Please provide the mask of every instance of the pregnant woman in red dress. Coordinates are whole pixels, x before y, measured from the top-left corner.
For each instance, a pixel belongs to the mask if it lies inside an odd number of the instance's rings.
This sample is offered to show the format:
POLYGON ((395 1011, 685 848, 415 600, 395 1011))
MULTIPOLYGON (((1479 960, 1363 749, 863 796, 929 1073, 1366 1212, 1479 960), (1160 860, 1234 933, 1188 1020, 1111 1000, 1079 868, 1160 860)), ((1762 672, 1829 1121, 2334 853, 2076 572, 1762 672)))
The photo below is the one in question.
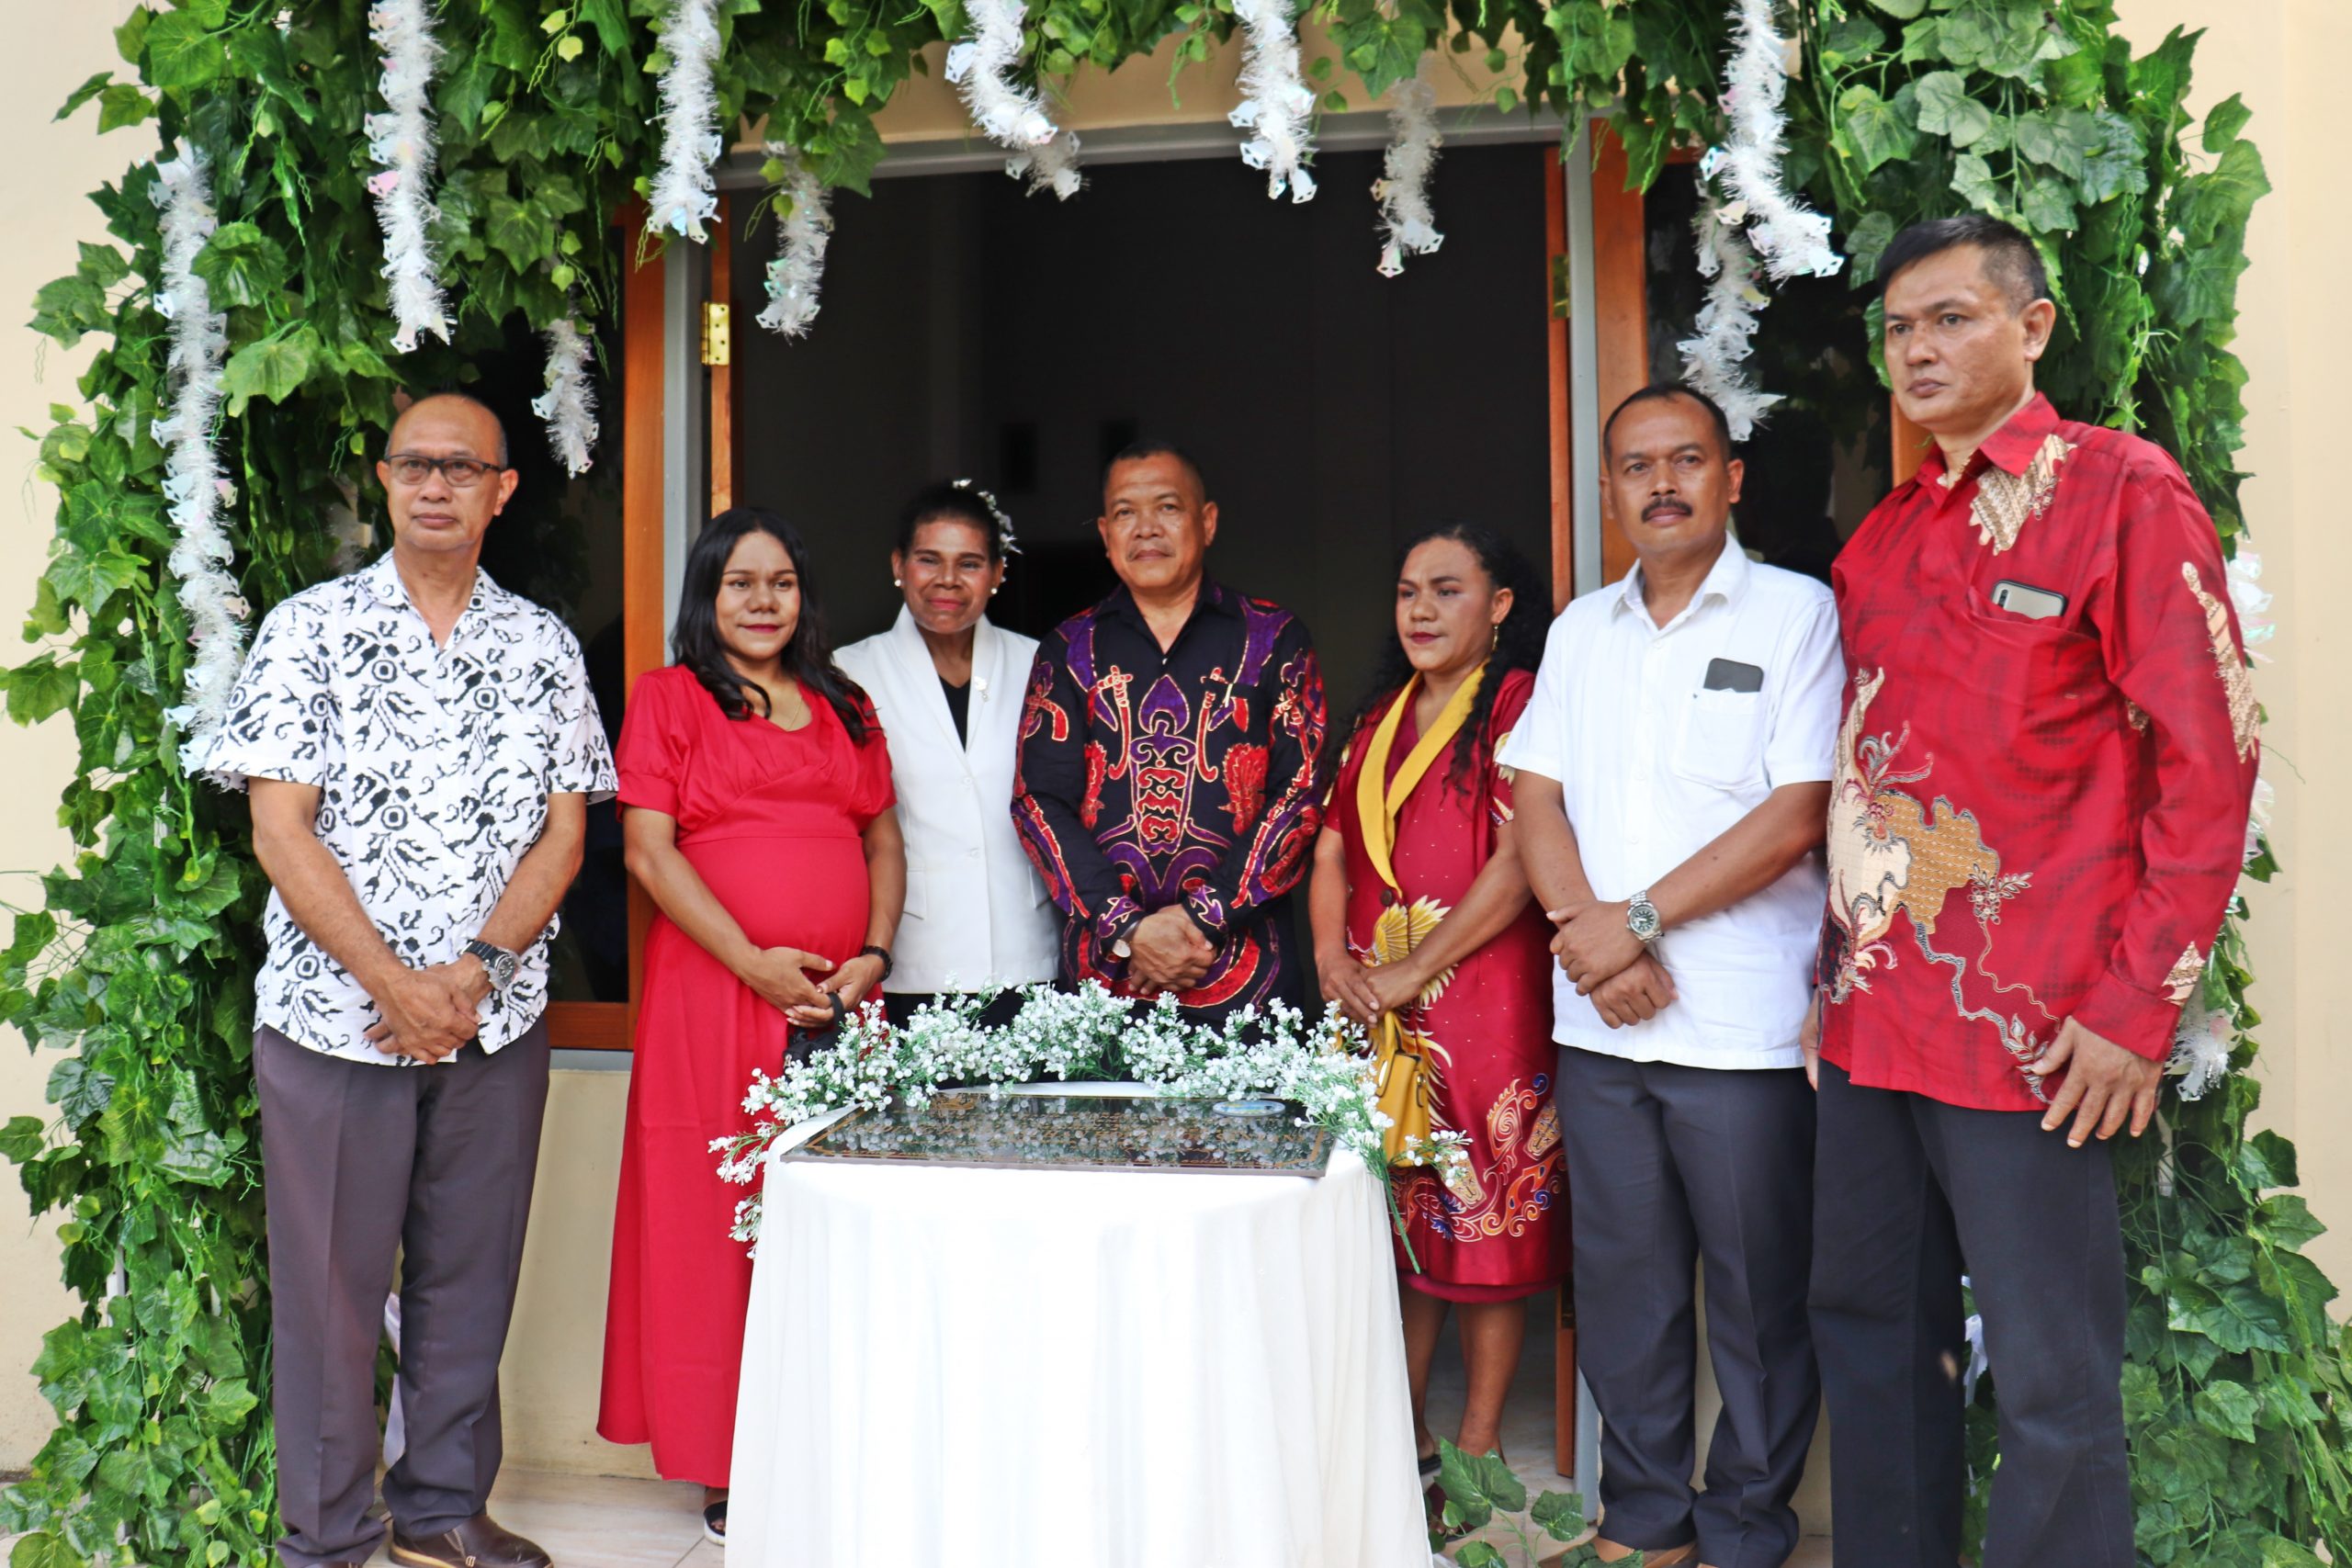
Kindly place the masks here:
POLYGON ((598 1433, 613 1443, 650 1442, 661 1475, 706 1484, 706 1532, 721 1540, 750 1263, 729 1232, 741 1190, 720 1180, 710 1142, 749 1130, 741 1102, 754 1069, 781 1071, 792 1031, 826 1031, 881 983, 905 893, 905 861, 885 742, 869 703, 834 665, 798 535, 769 512, 737 508, 711 521, 687 559, 671 667, 644 674, 629 695, 616 755, 628 866, 660 907, 647 939, 616 1211, 598 1433))
POLYGON ((1491 529, 1456 525, 1409 544, 1398 571, 1395 642, 1353 726, 1318 840, 1309 901, 1323 995, 1371 1027, 1381 1052, 1382 1103, 1404 1130, 1466 1134, 1469 1161, 1447 1182, 1427 1167, 1408 1168, 1398 1193, 1405 1230, 1396 1251, 1413 1411, 1426 1476, 1435 1472, 1436 1440, 1424 1420, 1430 1373, 1445 1316, 1458 1311, 1468 1391, 1456 1444, 1474 1455, 1498 1449, 1502 1408, 1520 1357, 1528 1296, 1564 1279, 1567 1256, 1560 1130, 1554 1106, 1550 926, 1531 896, 1511 834, 1510 778, 1495 759, 1530 698, 1545 637, 1542 587, 1522 556, 1491 529))

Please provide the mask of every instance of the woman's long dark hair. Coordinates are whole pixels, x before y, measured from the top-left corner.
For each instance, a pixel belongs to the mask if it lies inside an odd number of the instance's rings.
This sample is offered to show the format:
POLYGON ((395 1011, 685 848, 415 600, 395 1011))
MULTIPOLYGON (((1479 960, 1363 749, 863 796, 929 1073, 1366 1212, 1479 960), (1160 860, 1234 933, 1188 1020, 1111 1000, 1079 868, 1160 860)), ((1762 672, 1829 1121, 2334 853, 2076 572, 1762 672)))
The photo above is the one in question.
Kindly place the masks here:
POLYGON ((716 600, 729 558, 739 542, 750 533, 765 533, 784 547, 797 576, 800 604, 796 628, 782 655, 784 670, 807 692, 820 696, 838 716, 854 744, 864 745, 868 732, 862 691, 838 669, 810 568, 808 547, 797 531, 774 513, 759 508, 737 507, 717 515, 701 532, 688 553, 673 641, 673 661, 691 670, 730 719, 742 720, 752 716, 754 699, 763 718, 772 713, 765 691, 739 675, 728 660, 716 623, 716 600))
MULTIPOLYGON (((1525 555, 1495 529, 1477 523, 1448 523, 1428 528, 1406 541, 1396 556, 1397 576, 1415 549, 1435 539, 1461 543, 1474 555, 1497 589, 1511 589, 1514 602, 1501 625, 1489 661, 1445 774, 1444 784, 1468 792, 1473 773, 1486 765, 1487 725, 1505 674, 1515 670, 1534 671, 1541 662, 1548 630, 1548 592, 1525 555)), ((1356 737, 1374 724, 1416 671, 1391 627, 1367 694, 1351 717, 1345 733, 1356 737)))

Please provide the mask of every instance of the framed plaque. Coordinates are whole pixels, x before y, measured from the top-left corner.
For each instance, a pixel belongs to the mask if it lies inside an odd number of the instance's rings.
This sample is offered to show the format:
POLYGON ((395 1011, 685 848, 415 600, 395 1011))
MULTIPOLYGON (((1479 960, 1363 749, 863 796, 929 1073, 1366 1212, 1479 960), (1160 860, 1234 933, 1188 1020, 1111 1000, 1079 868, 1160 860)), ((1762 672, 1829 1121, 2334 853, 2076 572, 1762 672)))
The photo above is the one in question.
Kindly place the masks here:
POLYGON ((1261 1102, 1227 1103, 1203 1100, 1110 1097, 1075 1093, 990 1095, 986 1089, 940 1091, 920 1111, 899 1102, 849 1116, 780 1158, 1008 1168, 1072 1168, 1289 1175, 1316 1179, 1323 1175, 1330 1152, 1329 1132, 1317 1125, 1300 1126, 1295 1106, 1284 1115, 1260 1115, 1261 1102))

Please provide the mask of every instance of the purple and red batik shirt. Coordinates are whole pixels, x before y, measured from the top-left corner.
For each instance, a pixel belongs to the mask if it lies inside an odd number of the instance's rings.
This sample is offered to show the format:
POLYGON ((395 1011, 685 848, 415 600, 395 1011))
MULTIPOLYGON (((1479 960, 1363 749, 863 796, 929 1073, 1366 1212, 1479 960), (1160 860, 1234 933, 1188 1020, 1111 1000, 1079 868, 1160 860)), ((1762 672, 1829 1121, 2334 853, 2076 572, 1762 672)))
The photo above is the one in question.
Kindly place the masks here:
POLYGON ((1301 975, 1287 896, 1302 877, 1321 816, 1314 778, 1328 721, 1319 669, 1306 631, 1288 611, 1206 581, 1184 627, 1164 652, 1125 588, 1063 623, 1039 647, 1026 697, 1012 808, 1016 826, 1064 919, 1061 975, 1126 991, 1126 964, 1112 949, 1148 912, 1180 904, 1218 952, 1201 985, 1178 996, 1184 1008, 1216 1013, 1277 998, 1301 1002, 1301 975))

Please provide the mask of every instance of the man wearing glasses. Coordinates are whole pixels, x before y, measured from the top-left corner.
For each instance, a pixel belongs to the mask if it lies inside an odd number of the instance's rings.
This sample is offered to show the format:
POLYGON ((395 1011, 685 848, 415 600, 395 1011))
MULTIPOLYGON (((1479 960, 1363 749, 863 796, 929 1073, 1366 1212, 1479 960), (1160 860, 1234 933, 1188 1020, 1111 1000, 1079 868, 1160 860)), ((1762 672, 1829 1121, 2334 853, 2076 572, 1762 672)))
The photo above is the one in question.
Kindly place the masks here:
POLYGON ((273 1379, 286 1565, 362 1564, 387 1533, 372 1512, 379 1443, 373 1393, 378 1326, 400 1256, 402 1351, 399 1385, 407 1444, 384 1478, 392 1559, 412 1568, 547 1568, 547 1553, 490 1520, 485 1506, 502 1457, 497 1378, 519 1269, 548 1081, 545 995, 556 909, 581 861, 587 801, 614 792, 614 770, 576 640, 555 616, 503 590, 477 569, 483 536, 517 488, 495 413, 469 395, 445 392, 415 401, 398 420, 378 474, 387 491, 393 548, 368 568, 292 596, 266 617, 243 671, 228 718, 197 762, 223 786, 249 788, 256 853, 274 887, 264 917, 270 952, 256 979, 254 1069, 261 1108, 274 1324, 273 1379))

